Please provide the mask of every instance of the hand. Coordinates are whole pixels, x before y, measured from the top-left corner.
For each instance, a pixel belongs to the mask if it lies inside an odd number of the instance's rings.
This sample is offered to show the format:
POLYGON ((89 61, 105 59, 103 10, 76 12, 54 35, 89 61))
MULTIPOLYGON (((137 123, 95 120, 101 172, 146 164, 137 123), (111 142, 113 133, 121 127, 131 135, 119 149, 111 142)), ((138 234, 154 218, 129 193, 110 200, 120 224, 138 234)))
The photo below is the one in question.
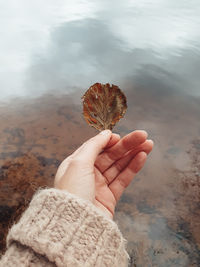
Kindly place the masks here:
POLYGON ((135 131, 130 133, 121 139, 119 135, 113 133, 109 130, 105 130, 87 141, 72 154, 63 161, 59 167, 55 179, 55 188, 67 191, 79 197, 90 201, 107 216, 111 219, 113 217, 116 204, 125 189, 130 183, 136 174, 143 166, 147 157, 147 155, 152 149, 153 145, 153 141, 147 139, 147 133, 144 131, 135 131))

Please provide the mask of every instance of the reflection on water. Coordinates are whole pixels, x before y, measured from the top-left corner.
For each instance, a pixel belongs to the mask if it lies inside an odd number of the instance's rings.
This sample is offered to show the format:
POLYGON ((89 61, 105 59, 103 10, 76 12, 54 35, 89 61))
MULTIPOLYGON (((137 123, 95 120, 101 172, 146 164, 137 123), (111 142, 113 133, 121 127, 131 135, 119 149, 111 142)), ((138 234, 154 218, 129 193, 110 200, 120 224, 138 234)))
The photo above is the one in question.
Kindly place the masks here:
POLYGON ((27 95, 32 97, 51 90, 73 91, 74 87, 83 88, 87 87, 98 80, 104 82, 111 82, 123 85, 123 81, 129 77, 136 78, 145 68, 155 76, 170 83, 173 87, 189 94, 200 95, 198 70, 200 65, 198 59, 200 43, 199 27, 200 23, 200 5, 198 0, 176 2, 172 0, 112 1, 101 0, 93 1, 89 0, 63 1, 29 1, 21 0, 19 4, 10 0, 0 2, 0 31, 1 37, 0 48, 1 70, 0 74, 1 86, 1 96, 27 95))
POLYGON ((116 218, 128 242, 128 248, 133 266, 198 266, 200 249, 200 137, 200 127, 199 122, 200 108, 199 44, 200 4, 198 0, 176 2, 171 0, 111 1, 48 1, 21 1, 17 3, 10 0, 5 2, 0 0, 0 58, 1 62, 0 81, 1 102, 0 111, 0 220, 1 226, 0 230, 1 242, 9 224, 19 216, 38 186, 52 185, 53 178, 59 162, 77 148, 82 142, 95 134, 95 130, 87 126, 81 116, 80 98, 85 90, 95 82, 109 82, 119 85, 128 97, 128 110, 125 117, 114 130, 123 136, 133 129, 146 129, 155 143, 155 148, 144 169, 137 177, 121 199, 116 211, 116 218))

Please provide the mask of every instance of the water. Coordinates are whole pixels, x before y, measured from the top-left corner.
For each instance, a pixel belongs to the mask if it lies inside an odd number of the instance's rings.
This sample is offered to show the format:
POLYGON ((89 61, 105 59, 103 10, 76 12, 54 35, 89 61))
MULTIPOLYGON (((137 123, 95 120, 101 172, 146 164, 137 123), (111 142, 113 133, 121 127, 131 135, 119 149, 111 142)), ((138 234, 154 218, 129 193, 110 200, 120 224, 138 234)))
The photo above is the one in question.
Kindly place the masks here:
POLYGON ((153 1, 145 0, 139 1, 68 1, 29 1, 21 0, 17 2, 8 0, 9 1, 0 1, 0 31, 1 35, 0 50, 0 57, 2 66, 0 74, 2 97, 23 96, 33 96, 54 90, 73 91, 75 87, 80 88, 86 88, 98 80, 104 82, 111 82, 123 85, 126 80, 131 78, 135 80, 139 77, 144 77, 144 71, 172 85, 174 90, 180 90, 191 95, 200 96, 199 83, 199 70, 200 36, 199 32, 200 20, 200 5, 198 0, 188 1, 157 0, 153 1))
POLYGON ((51 185, 58 164, 84 141, 97 133, 82 120, 80 98, 87 88, 95 82, 109 82, 118 85, 128 97, 128 110, 124 119, 113 130, 123 135, 135 129, 146 129, 155 143, 155 148, 144 169, 127 189, 116 210, 116 218, 124 235, 128 241, 128 251, 137 266, 197 266, 200 261, 200 214, 199 210, 200 192, 200 126, 199 122, 200 112, 200 56, 200 3, 196 0, 184 1, 161 0, 121 1, 46 1, 0 1, 0 90, 1 94, 0 115, 0 153, 1 175, 0 208, 2 220, 1 233, 5 230, 18 206, 24 206, 25 199, 29 199, 39 185, 51 185))

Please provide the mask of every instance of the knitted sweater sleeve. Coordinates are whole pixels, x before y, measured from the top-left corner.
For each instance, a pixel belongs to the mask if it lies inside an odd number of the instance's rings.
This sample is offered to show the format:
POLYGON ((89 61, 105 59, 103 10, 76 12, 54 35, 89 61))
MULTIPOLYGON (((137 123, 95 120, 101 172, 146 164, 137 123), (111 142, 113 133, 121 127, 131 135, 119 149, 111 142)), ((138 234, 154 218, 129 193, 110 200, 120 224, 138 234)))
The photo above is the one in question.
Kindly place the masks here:
POLYGON ((128 255, 125 249, 125 242, 116 224, 112 220, 108 219, 91 203, 67 192, 55 189, 44 189, 35 194, 29 206, 18 223, 11 228, 7 237, 7 252, 1 257, 0 266, 18 266, 25 267, 32 266, 36 267, 43 266, 58 266, 89 267, 93 266, 102 267, 107 266, 118 267, 127 267, 128 263, 128 255))

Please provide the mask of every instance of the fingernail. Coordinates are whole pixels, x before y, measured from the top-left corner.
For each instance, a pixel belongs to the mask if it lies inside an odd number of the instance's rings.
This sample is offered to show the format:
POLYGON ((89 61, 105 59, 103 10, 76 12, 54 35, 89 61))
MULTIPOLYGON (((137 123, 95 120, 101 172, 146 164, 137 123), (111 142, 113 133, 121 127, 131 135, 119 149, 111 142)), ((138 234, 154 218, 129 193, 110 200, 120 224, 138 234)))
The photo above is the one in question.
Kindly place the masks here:
POLYGON ((149 140, 152 144, 153 145, 154 145, 154 141, 152 139, 148 139, 148 142, 149 140))
POLYGON ((99 133, 102 135, 107 135, 111 133, 111 131, 109 130, 104 130, 99 133))
POLYGON ((143 132, 147 139, 148 136, 148 133, 144 130, 139 130, 142 132, 143 132))

